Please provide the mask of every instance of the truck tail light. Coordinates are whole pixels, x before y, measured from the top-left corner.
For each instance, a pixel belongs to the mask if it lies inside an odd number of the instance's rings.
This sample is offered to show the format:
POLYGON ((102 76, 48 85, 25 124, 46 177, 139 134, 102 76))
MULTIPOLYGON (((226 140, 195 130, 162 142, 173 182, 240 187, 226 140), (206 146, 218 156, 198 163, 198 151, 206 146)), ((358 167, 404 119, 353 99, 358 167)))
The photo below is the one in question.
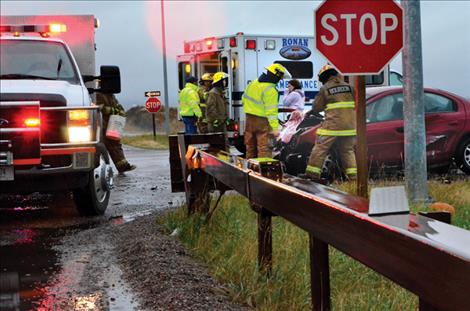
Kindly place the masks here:
POLYGON ((27 127, 32 128, 39 127, 40 125, 40 119, 38 118, 26 118, 24 121, 24 125, 27 127))
POLYGON ((245 44, 245 48, 248 49, 255 50, 256 48, 256 40, 246 40, 245 44))
POLYGON ((236 37, 232 37, 229 39, 229 43, 230 47, 237 47, 237 44, 236 37))

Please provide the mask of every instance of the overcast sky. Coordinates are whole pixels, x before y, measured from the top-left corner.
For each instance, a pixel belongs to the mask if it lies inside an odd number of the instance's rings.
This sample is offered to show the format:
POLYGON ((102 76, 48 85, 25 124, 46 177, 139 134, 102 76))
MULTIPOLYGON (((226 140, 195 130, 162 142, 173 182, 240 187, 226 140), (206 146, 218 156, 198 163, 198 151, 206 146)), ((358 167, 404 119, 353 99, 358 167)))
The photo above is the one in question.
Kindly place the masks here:
MULTIPOLYGON (((117 65, 121 68, 122 82, 122 93, 117 96, 125 106, 143 105, 145 101, 144 90, 163 90, 160 1, 14 1, 0 0, 1 15, 28 15, 93 14, 101 20, 101 27, 96 31, 97 54, 97 65, 117 65)), ((165 0, 165 12, 169 81, 170 104, 176 104, 177 83, 175 58, 177 54, 182 54, 184 40, 192 40, 212 36, 232 34, 239 32, 254 34, 269 34, 313 36, 313 12, 321 1, 187 1, 165 0)), ((425 86, 441 88, 466 97, 470 99, 470 1, 421 1, 424 79, 425 86)), ((390 64, 392 68, 401 72, 401 55, 390 64)))

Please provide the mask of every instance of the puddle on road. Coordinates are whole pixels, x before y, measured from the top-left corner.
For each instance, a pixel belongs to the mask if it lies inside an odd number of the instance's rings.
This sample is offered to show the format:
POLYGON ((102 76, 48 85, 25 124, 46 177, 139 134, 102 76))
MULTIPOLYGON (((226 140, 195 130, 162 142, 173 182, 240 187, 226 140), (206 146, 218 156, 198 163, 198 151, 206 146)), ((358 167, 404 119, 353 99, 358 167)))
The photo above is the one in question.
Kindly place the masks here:
POLYGON ((27 310, 36 309, 38 300, 42 297, 45 289, 52 274, 56 273, 60 268, 57 262, 57 254, 51 247, 54 237, 51 236, 51 232, 27 230, 17 230, 9 232, 7 237, 2 231, 2 243, 0 251, 0 310, 27 310))

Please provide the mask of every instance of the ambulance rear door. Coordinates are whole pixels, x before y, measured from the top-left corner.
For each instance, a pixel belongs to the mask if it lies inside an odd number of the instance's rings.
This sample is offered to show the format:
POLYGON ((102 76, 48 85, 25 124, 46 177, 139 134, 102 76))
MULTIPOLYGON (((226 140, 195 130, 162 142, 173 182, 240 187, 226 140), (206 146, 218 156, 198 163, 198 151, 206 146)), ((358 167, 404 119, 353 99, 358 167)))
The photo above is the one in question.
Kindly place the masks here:
POLYGON ((228 82, 228 87, 227 92, 225 95, 229 103, 228 116, 229 119, 234 119, 234 109, 232 103, 232 95, 234 79, 233 80, 232 63, 232 53, 230 49, 222 51, 221 51, 219 55, 219 70, 228 74, 229 75, 228 82))
POLYGON ((195 59, 194 55, 181 55, 177 56, 178 78, 178 87, 180 91, 184 88, 186 79, 190 76, 196 76, 195 67, 195 59))

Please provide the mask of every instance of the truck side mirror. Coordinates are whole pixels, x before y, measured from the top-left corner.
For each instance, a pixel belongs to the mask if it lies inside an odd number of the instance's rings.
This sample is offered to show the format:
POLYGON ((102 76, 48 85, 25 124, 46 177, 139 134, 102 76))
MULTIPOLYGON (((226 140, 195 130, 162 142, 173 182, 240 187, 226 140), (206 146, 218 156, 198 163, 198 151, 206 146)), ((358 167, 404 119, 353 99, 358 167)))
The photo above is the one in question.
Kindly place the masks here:
POLYGON ((121 89, 120 72, 119 67, 115 66, 100 66, 100 87, 99 92, 107 94, 111 94, 120 93, 121 89))

